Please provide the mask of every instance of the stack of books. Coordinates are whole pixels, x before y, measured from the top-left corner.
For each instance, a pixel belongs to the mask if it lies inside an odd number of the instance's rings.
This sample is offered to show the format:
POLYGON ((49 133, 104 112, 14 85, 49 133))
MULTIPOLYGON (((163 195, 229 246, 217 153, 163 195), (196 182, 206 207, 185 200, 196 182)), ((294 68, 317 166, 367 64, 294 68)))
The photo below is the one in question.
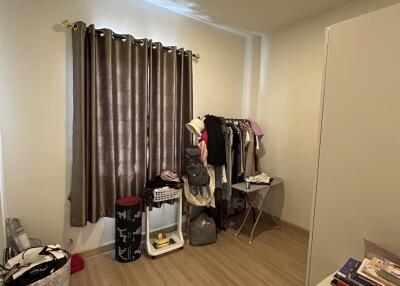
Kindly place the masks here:
POLYGON ((341 268, 339 272, 335 274, 333 280, 331 281, 331 285, 342 286, 400 286, 400 266, 390 261, 381 259, 375 257, 370 259, 365 258, 362 262, 352 258, 348 259, 345 265, 341 268))

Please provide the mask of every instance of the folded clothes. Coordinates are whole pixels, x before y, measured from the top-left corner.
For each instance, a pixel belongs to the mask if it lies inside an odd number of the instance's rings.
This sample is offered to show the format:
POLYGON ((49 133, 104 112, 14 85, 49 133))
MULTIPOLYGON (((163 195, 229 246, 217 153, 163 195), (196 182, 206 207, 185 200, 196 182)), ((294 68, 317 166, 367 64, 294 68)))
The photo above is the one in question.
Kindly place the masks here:
POLYGON ((180 182, 180 180, 179 176, 171 171, 167 170, 162 170, 160 176, 164 181, 179 182, 180 182))
POLYGON ((178 189, 183 189, 183 179, 176 174, 172 172, 167 170, 163 170, 159 176, 154 177, 145 184, 145 189, 143 195, 144 205, 150 207, 150 211, 154 207, 160 208, 163 203, 173 204, 175 200, 164 201, 158 202, 154 202, 154 190, 157 189, 169 188, 178 189))
POLYGON ((272 182, 272 178, 269 175, 265 173, 261 173, 261 174, 254 176, 249 176, 247 180, 252 184, 270 184, 272 182))
POLYGON ((183 188, 183 180, 179 177, 178 176, 178 181, 172 181, 164 180, 161 176, 158 176, 154 177, 146 183, 146 187, 149 188, 155 189, 157 188, 168 187, 176 189, 180 189, 183 188))

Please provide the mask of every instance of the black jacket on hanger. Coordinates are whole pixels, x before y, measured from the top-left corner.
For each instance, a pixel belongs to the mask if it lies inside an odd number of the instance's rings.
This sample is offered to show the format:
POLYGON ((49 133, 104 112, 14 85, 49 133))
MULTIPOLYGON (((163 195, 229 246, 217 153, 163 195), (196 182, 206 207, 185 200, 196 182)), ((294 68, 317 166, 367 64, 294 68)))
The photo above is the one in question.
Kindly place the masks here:
POLYGON ((207 160, 208 164, 215 166, 221 166, 226 164, 225 142, 225 138, 221 128, 222 124, 220 118, 212 115, 207 115, 204 121, 208 134, 208 142, 207 146, 208 150, 208 155, 207 160))

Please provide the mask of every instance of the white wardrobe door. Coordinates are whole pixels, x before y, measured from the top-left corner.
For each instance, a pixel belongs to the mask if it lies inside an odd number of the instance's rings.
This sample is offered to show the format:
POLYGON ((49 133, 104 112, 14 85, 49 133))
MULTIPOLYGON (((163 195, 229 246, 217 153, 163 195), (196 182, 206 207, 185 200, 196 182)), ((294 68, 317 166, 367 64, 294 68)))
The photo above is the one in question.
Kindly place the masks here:
POLYGON ((367 238, 400 253, 400 4, 334 25, 329 29, 329 36, 319 165, 309 277, 309 285, 313 285, 343 265, 349 257, 363 258, 363 238, 367 238))
POLYGON ((1 129, 0 132, 0 250, 2 250, 6 247, 5 218, 4 214, 5 214, 4 190, 4 180, 3 159, 3 150, 2 146, 1 129))

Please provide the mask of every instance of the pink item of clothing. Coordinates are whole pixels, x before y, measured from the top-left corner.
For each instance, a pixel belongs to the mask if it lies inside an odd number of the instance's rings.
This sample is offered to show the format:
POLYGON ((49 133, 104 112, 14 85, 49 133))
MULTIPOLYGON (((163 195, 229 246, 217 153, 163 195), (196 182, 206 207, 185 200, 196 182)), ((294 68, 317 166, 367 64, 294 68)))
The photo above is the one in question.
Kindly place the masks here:
POLYGON ((179 176, 171 171, 167 170, 161 170, 160 176, 162 180, 167 181, 176 182, 180 182, 180 180, 179 176))
POLYGON ((257 123, 257 122, 251 119, 248 119, 250 123, 251 127, 251 128, 256 136, 263 136, 264 134, 263 130, 261 128, 257 123))
POLYGON ((200 142, 203 141, 205 141, 207 144, 208 140, 208 133, 206 129, 204 129, 201 135, 200 142))
POLYGON ((200 150, 201 154, 201 158, 203 162, 203 164, 206 168, 207 166, 207 158, 208 154, 207 145, 205 141, 202 141, 198 143, 198 146, 200 150))

